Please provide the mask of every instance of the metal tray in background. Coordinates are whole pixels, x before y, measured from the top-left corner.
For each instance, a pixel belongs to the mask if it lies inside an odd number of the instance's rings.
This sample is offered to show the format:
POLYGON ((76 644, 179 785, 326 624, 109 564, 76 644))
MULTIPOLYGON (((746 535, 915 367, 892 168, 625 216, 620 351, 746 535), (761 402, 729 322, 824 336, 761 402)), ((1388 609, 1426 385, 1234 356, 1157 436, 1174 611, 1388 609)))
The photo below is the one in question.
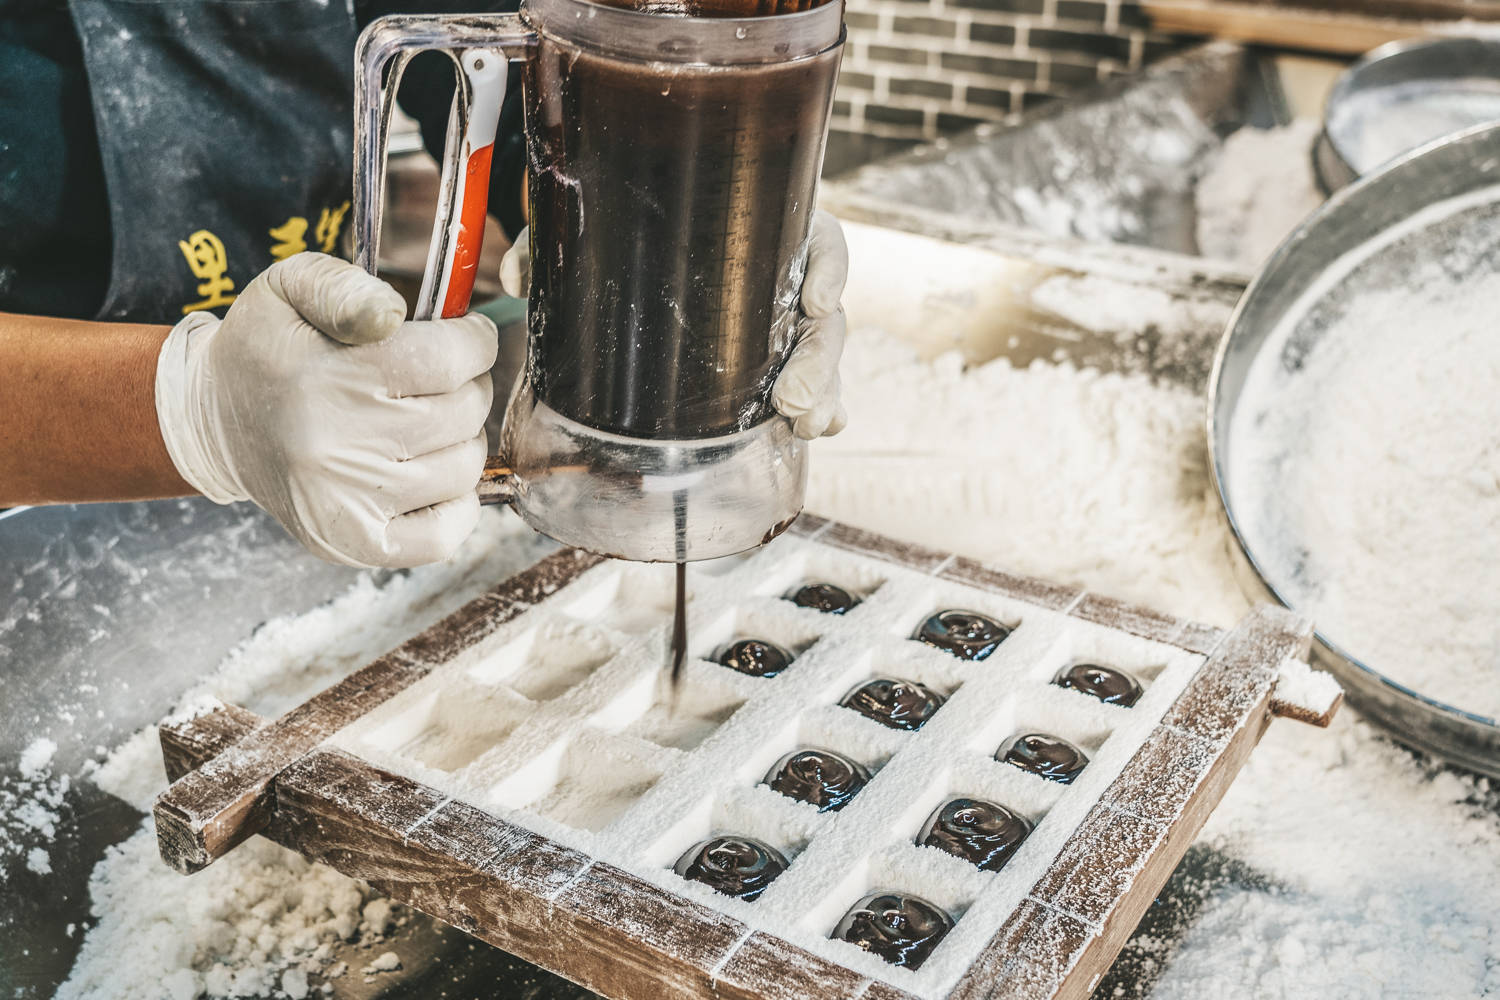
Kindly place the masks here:
MULTIPOLYGON (((1326 300, 1327 289, 1315 296, 1305 296, 1341 258, 1407 220, 1426 206, 1500 185, 1500 125, 1480 127, 1424 146, 1337 193, 1280 247, 1242 297, 1218 350, 1210 383, 1208 430, 1212 474, 1237 543, 1242 581, 1248 592, 1293 606, 1281 593, 1236 512, 1231 458, 1237 445, 1234 416, 1240 407, 1254 405, 1244 392, 1251 367, 1270 337, 1285 322, 1306 315, 1326 300)), ((1350 637, 1332 636, 1319 629, 1314 650, 1315 661, 1338 677, 1355 707, 1404 743, 1484 774, 1500 777, 1500 722, 1440 702, 1388 678, 1345 651, 1350 637)), ((1298 329, 1299 347, 1310 348, 1319 334, 1313 326, 1298 329)), ((1379 260, 1382 254, 1397 252, 1388 246, 1372 250, 1367 260, 1379 260)), ((1309 552, 1316 553, 1316 539, 1304 539, 1309 552)), ((1500 269, 1500 257, 1487 264, 1500 269)), ((1331 478, 1338 470, 1319 470, 1331 478)))
POLYGON ((990 124, 868 165, 824 183, 820 196, 826 202, 858 201, 895 213, 913 210, 960 217, 977 226, 1029 229, 1053 237, 1149 248, 1197 256, 1195 184, 1230 134, 1246 124, 1268 129, 1293 119, 1281 66, 1273 56, 1229 42, 1213 42, 1162 60, 1139 72, 1111 80, 1080 95, 1040 106, 1013 124, 990 124))
POLYGON ((1318 179, 1326 192, 1332 192, 1377 169, 1388 157, 1375 149, 1363 150, 1351 130, 1370 130, 1383 138, 1380 147, 1408 152, 1415 147, 1500 116, 1491 115, 1490 110, 1500 108, 1500 39, 1478 37, 1412 38, 1391 42, 1372 50, 1342 73, 1328 96, 1313 157, 1318 179), (1413 87, 1428 95, 1422 102, 1429 114, 1441 106, 1446 115, 1432 117, 1420 142, 1412 142, 1395 109, 1414 94, 1413 87), (1384 92, 1385 98, 1378 103, 1371 100, 1384 92))

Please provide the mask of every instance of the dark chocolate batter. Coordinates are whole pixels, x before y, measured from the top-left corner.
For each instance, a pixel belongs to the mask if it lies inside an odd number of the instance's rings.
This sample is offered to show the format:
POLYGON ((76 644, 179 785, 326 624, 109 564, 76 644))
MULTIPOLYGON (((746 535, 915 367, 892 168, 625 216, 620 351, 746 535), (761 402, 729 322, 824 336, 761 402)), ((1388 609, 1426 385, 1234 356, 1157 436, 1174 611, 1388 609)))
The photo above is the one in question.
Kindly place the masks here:
POLYGON ((804 748, 783 756, 766 776, 765 781, 772 789, 790 797, 816 806, 819 812, 839 811, 870 779, 871 775, 863 765, 834 751, 818 748, 804 748))
POLYGON ((982 660, 989 656, 1010 633, 1011 629, 982 614, 975 612, 951 609, 938 612, 923 622, 915 637, 920 641, 966 660, 982 660))
POLYGON ((828 583, 811 583, 803 586, 790 595, 789 599, 799 606, 833 614, 843 615, 858 604, 859 600, 847 590, 836 585, 828 583))
POLYGON ((717 662, 732 669, 752 676, 769 678, 774 677, 787 668, 794 658, 790 653, 775 644, 761 639, 748 638, 739 640, 720 649, 716 656, 717 662))
POLYGON ((878 892, 865 897, 843 916, 831 936, 854 944, 894 965, 915 969, 921 966, 953 925, 953 920, 937 906, 916 896, 893 892, 878 892))
POLYGON ((685 607, 686 603, 685 583, 686 579, 686 562, 678 562, 676 566, 673 628, 670 646, 671 664, 670 672, 671 686, 674 695, 680 683, 681 673, 684 664, 687 644, 685 607))
POLYGON ((1090 695, 1106 703, 1128 707, 1134 705, 1142 693, 1141 685, 1132 676, 1113 668, 1087 663, 1080 663, 1069 667, 1060 672, 1054 680, 1057 685, 1090 695))
POLYGON ((1062 738, 1042 733, 1017 734, 1003 744, 996 753, 996 759, 1059 783, 1070 784, 1088 763, 1088 758, 1082 749, 1062 738))
POLYGON ((701 882, 724 894, 749 901, 757 899, 772 881, 787 869, 789 863, 779 851, 757 840, 735 836, 719 836, 694 846, 677 861, 674 870, 681 877, 701 882))
POLYGON ((945 697, 919 683, 887 677, 879 677, 863 683, 845 695, 840 704, 888 727, 909 730, 919 729, 945 702, 945 697))
POLYGON ((949 801, 940 807, 929 817, 917 839, 918 845, 934 847, 969 861, 983 871, 1000 871, 1032 831, 1033 826, 1028 820, 1003 806, 983 800, 961 797, 949 801))

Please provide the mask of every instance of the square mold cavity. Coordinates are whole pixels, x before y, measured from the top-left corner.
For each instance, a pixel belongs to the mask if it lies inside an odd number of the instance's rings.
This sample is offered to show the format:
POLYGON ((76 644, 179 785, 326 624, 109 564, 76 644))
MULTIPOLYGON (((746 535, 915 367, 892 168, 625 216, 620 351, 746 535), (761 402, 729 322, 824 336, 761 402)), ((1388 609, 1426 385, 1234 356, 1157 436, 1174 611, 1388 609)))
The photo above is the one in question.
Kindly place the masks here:
POLYGON ((671 705, 670 695, 656 702, 624 729, 624 733, 666 747, 687 751, 695 749, 718 730, 748 699, 734 690, 705 683, 688 683, 676 706, 671 705))
POLYGON ((943 713, 947 702, 964 685, 958 668, 962 666, 960 661, 949 662, 947 657, 920 655, 904 655, 908 651, 883 648, 850 661, 849 668, 830 678, 823 692, 828 704, 834 706, 846 717, 851 717, 900 735, 909 735, 920 730, 943 713), (880 678, 887 678, 921 685, 941 696, 944 702, 918 730, 907 730, 888 727, 840 704, 845 697, 868 682, 880 678))
MULTIPOLYGON (((598 580, 565 601, 559 601, 560 610, 568 616, 623 633, 638 634, 671 626, 675 607, 675 567, 670 564, 617 564, 598 580)), ((694 597, 693 590, 689 586, 687 596, 690 607, 694 597)))
MULTIPOLYGON (((804 914, 801 923, 810 931, 830 938, 841 918, 864 897, 876 892, 895 892, 919 897, 941 908, 952 920, 955 926, 924 963, 923 970, 942 963, 945 947, 950 946, 956 929, 963 926, 963 918, 994 876, 942 852, 902 843, 885 845, 859 864, 851 866, 850 871, 804 914)), ((895 968, 852 944, 838 942, 839 950, 849 949, 843 963, 879 974, 881 969, 895 973, 895 968)))
MULTIPOLYGON (((946 610, 957 610, 978 613, 999 622, 1013 633, 1022 627, 1026 619, 1037 613, 1038 609, 1014 600, 956 585, 937 583, 924 594, 914 594, 904 616, 893 619, 889 627, 892 633, 957 661, 957 656, 921 643, 916 636, 924 622, 933 615, 946 610)), ((1007 637, 985 660, 993 659, 1003 652, 1006 644, 1014 640, 1014 635, 1007 637)), ((985 661, 961 661, 967 663, 985 661)))
POLYGON ((544 619, 468 668, 468 677, 479 684, 508 686, 532 701, 546 701, 556 698, 584 681, 616 654, 617 647, 605 634, 580 622, 564 619, 544 619))
POLYGON ((1007 726, 1008 731, 993 740, 993 746, 979 747, 993 754, 1012 736, 1025 733, 1041 733, 1066 739, 1093 757, 1121 721, 1117 710, 1095 699, 1074 697, 1076 693, 1049 684, 1045 686, 1028 686, 1018 693, 1007 726))
POLYGON ((1201 663, 1200 658, 1143 638, 1111 632, 1103 627, 1083 621, 1070 621, 1063 642, 1060 661, 1047 664, 1040 663, 1028 672, 1038 682, 1050 685, 1061 670, 1080 664, 1094 664, 1124 672, 1135 679, 1141 685, 1143 701, 1156 680, 1171 663, 1188 656, 1201 663))
MULTIPOLYGON (((849 592, 862 603, 870 599, 888 579, 888 569, 873 561, 853 554, 830 550, 818 550, 804 547, 799 551, 782 559, 766 573, 766 579, 755 587, 755 594, 789 601, 792 594, 802 586, 815 583, 835 584, 849 592)), ((810 609, 797 609, 802 614, 820 614, 810 609)), ((857 605, 849 614, 860 611, 857 605)))
POLYGON ((593 713, 587 720, 589 725, 611 733, 622 733, 665 747, 686 751, 695 749, 717 731, 752 695, 745 688, 758 680, 725 670, 721 665, 689 659, 684 665, 680 690, 675 695, 665 674, 657 671, 641 671, 629 679, 603 708, 593 713))
POLYGON ((581 737, 553 744, 494 787, 488 797, 495 806, 528 811, 565 826, 593 832, 601 830, 623 814, 661 778, 661 766, 625 744, 605 738, 581 737))
POLYGON ((956 798, 974 798, 1001 805, 1029 820, 1035 828, 1071 786, 1044 780, 980 754, 965 753, 954 756, 947 772, 912 799, 912 808, 902 816, 905 824, 901 829, 904 841, 914 844, 922 826, 937 808, 956 798))
POLYGON ((715 662, 719 651, 731 643, 744 639, 757 639, 770 642, 792 654, 793 660, 789 670, 796 669, 796 661, 819 640, 821 634, 816 625, 796 613, 798 609, 788 603, 753 600, 704 626, 696 636, 690 635, 690 653, 700 660, 715 662))
MULTIPOLYGON (((812 708, 802 714, 795 724, 786 727, 774 734, 766 733, 763 741, 746 754, 737 774, 744 782, 769 790, 764 780, 780 758, 796 750, 808 748, 832 750, 863 765, 873 778, 900 748, 907 733, 879 726, 872 726, 868 720, 837 705, 824 705, 812 708)), ((816 810, 813 806, 787 799, 801 809, 816 810)), ((787 798, 773 792, 779 798, 787 798)))
POLYGON ((739 836, 756 840, 775 848, 791 865, 823 827, 825 818, 789 807, 787 800, 765 789, 742 788, 695 802, 682 811, 682 817, 644 852, 648 862, 669 868, 695 845, 716 836, 739 836))
POLYGON ((503 690, 481 690, 465 683, 437 688, 403 705, 391 704, 388 716, 357 736, 365 744, 440 771, 455 772, 467 767, 511 734, 530 714, 531 706, 524 700, 503 690))
POLYGON ((994 668, 981 662, 965 661, 919 644, 910 646, 903 644, 896 646, 884 645, 867 658, 866 677, 856 678, 849 683, 850 688, 868 677, 889 676, 917 682, 949 698, 962 686, 967 672, 977 669, 988 672, 994 668))

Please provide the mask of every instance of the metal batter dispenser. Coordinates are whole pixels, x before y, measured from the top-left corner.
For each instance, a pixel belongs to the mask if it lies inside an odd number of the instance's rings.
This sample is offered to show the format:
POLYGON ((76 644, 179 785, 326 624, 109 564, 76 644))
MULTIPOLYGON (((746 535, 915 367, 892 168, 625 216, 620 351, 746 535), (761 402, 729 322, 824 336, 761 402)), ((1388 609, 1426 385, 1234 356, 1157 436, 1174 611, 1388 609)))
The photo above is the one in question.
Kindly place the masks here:
POLYGON ((769 404, 773 382, 794 343, 807 239, 843 37, 841 3, 804 10, 737 0, 607 6, 582 0, 527 0, 518 15, 402 16, 378 20, 362 35, 358 55, 355 191, 357 261, 373 274, 377 258, 388 124, 401 71, 418 50, 445 51, 460 68, 434 233, 416 318, 462 315, 473 286, 486 209, 491 147, 510 60, 523 61, 532 271, 527 364, 507 409, 502 445, 510 501, 529 524, 566 544, 642 562, 708 559, 749 549, 779 532, 802 508, 807 472, 805 447, 769 404))

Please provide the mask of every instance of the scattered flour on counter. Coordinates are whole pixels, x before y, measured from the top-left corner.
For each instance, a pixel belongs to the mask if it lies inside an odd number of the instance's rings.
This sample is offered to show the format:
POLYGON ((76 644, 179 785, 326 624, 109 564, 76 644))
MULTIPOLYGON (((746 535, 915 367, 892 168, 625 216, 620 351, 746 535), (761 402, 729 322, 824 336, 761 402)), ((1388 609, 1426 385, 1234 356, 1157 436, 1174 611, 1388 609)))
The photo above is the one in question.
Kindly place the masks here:
POLYGON ((1423 766, 1345 709, 1328 732, 1282 721, 1272 725, 1198 839, 1251 866, 1275 884, 1262 890, 1233 885, 1212 896, 1171 955, 1152 995, 1156 1000, 1267 997, 1349 1000, 1378 997, 1454 1000, 1500 994, 1500 822, 1495 815, 1494 784, 1423 766))
POLYGON ((1219 625, 1232 624, 1245 609, 1224 554, 1226 540, 1206 466, 1201 400, 1187 391, 1153 383, 1144 376, 1108 374, 1039 362, 1018 370, 1002 359, 968 369, 955 353, 925 364, 904 344, 875 330, 861 330, 849 337, 842 372, 849 427, 837 437, 815 442, 807 508, 855 525, 1148 604, 1219 625))
POLYGON ((1312 151, 1321 125, 1316 119, 1298 119, 1288 125, 1270 129, 1245 126, 1230 135, 1197 183, 1195 197, 1198 218, 1196 232, 1199 251, 1205 256, 1227 261, 1250 271, 1257 270, 1286 237, 1324 201, 1315 176, 1312 151))
POLYGON ((57 748, 56 742, 46 738, 37 738, 22 751, 19 762, 19 769, 22 779, 34 780, 42 776, 44 771, 48 769, 57 748))
POLYGON ((360 912, 370 892, 364 885, 265 840, 253 838, 190 879, 168 870, 160 859, 153 825, 149 817, 134 835, 108 851, 89 881, 96 925, 88 929, 71 975, 56 994, 57 1000, 160 1000, 163 983, 174 983, 168 996, 187 1000, 205 994, 212 997, 266 996, 272 993, 286 971, 318 972, 328 963, 334 943, 354 937, 360 930, 360 912))
MULTIPOLYGON (((71 975, 56 994, 57 1000, 185 1000, 274 995, 278 989, 290 997, 309 996, 308 975, 335 978, 347 970, 332 962, 333 946, 340 941, 378 942, 400 922, 403 909, 375 896, 365 885, 260 838, 252 838, 191 879, 180 876, 161 861, 150 816, 137 832, 108 851, 91 875, 90 896, 95 924, 87 929, 71 975)), ((237 703, 265 715, 277 715, 419 631, 479 592, 533 562, 552 547, 508 512, 485 513, 475 534, 452 561, 394 576, 379 585, 365 576, 340 597, 305 614, 268 622, 228 656, 218 670, 183 696, 174 715, 195 715, 219 701, 237 703)), ((156 727, 148 727, 120 745, 91 777, 102 788, 146 812, 166 782, 156 727)))
POLYGON ((49 852, 39 847, 29 849, 27 856, 27 867, 33 872, 40 875, 52 874, 51 862, 49 852))
POLYGON ((13 865, 23 865, 35 874, 44 875, 51 873, 50 855, 45 846, 53 841, 62 818, 61 812, 70 784, 69 775, 53 777, 52 760, 57 748, 52 740, 38 737, 22 751, 16 777, 0 775, 0 886, 7 882, 7 873, 13 865))
POLYGON ((1467 198, 1429 208, 1392 235, 1383 254, 1354 250, 1311 289, 1319 305, 1272 331, 1247 379, 1244 397, 1257 405, 1242 408, 1231 427, 1232 491, 1244 528, 1276 588, 1315 619, 1322 633, 1364 663, 1429 697, 1487 717, 1500 718, 1500 341, 1494 326, 1500 279, 1492 264, 1500 207, 1467 198))
POLYGON ((303 1000, 308 996, 310 988, 306 971, 299 968, 292 968, 283 973, 280 982, 280 989, 292 1000, 303 1000))

